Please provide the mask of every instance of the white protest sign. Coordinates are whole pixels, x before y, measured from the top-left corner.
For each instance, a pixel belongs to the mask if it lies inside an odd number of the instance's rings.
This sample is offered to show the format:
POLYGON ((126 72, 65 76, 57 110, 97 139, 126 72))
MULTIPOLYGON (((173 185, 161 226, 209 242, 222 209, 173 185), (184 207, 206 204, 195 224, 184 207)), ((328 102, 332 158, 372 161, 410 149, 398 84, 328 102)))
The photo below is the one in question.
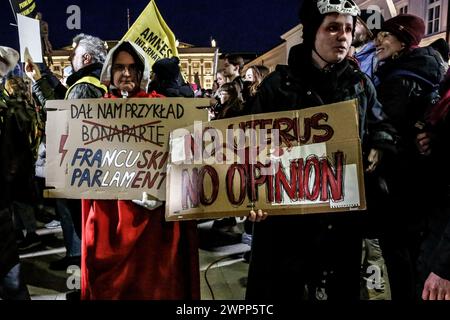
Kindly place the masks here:
POLYGON ((19 35, 20 52, 21 58, 21 62, 26 62, 26 57, 25 52, 28 51, 27 56, 30 55, 33 62, 38 63, 43 63, 42 50, 41 40, 40 33, 40 25, 38 20, 34 19, 18 14, 17 15, 17 19, 19 35))

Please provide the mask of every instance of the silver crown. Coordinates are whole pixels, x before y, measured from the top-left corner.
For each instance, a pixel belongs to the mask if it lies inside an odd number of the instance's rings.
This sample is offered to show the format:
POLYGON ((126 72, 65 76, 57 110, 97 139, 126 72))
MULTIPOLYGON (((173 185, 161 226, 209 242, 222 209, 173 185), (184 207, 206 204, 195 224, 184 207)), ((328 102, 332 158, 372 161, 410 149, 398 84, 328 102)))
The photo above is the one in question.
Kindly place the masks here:
POLYGON ((322 14, 334 13, 347 14, 354 16, 358 16, 361 12, 358 6, 351 0, 340 0, 339 3, 335 4, 330 3, 330 0, 319 0, 317 3, 318 11, 322 14))

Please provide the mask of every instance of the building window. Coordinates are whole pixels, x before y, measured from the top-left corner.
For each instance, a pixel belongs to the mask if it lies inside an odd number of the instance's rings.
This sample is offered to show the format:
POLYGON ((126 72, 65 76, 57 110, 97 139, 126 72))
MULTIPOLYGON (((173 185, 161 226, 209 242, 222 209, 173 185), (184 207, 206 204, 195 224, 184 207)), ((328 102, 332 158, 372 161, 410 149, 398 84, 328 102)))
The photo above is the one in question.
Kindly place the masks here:
POLYGON ((212 67, 212 63, 210 62, 205 62, 204 65, 204 70, 206 75, 211 75, 213 72, 212 67))
POLYGON ((192 62, 191 67, 192 65, 192 74, 199 73, 197 74, 201 74, 200 66, 200 62, 192 62))
POLYGON ((399 9, 399 14, 407 14, 408 12, 408 5, 406 5, 400 8, 399 9))
POLYGON ((213 79, 211 76, 205 76, 204 79, 204 85, 205 89, 212 89, 213 79))
POLYGON ((436 33, 440 31, 440 9, 441 5, 440 0, 428 0, 428 4, 427 25, 427 34, 429 34, 436 33))

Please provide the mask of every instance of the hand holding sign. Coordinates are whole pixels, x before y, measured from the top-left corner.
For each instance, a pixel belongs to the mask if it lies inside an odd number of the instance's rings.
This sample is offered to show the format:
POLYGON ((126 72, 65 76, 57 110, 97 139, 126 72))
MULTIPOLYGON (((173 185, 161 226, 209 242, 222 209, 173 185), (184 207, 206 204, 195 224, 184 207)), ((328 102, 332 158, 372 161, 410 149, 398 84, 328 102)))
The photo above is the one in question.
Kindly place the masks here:
POLYGON ((419 133, 416 137, 416 144, 417 148, 420 153, 420 154, 425 155, 427 156, 431 154, 431 146, 432 136, 430 133, 426 132, 421 132, 423 133, 419 133))
POLYGON ((375 171, 381 159, 383 154, 381 150, 373 149, 371 149, 367 159, 369 164, 366 170, 366 172, 370 173, 375 171))
POLYGON ((26 63, 25 66, 26 75, 34 82, 35 82, 42 78, 41 73, 38 66, 34 63, 28 50, 26 47, 24 55, 26 63))
POLYGON ((249 221, 254 222, 258 222, 262 221, 266 219, 268 215, 267 212, 264 211, 264 212, 260 209, 259 208, 256 212, 253 210, 251 210, 248 216, 249 221))
POLYGON ((142 195, 142 200, 132 200, 132 202, 149 210, 152 210, 157 208, 161 206, 163 202, 155 200, 150 200, 149 201, 147 192, 143 192, 142 195))

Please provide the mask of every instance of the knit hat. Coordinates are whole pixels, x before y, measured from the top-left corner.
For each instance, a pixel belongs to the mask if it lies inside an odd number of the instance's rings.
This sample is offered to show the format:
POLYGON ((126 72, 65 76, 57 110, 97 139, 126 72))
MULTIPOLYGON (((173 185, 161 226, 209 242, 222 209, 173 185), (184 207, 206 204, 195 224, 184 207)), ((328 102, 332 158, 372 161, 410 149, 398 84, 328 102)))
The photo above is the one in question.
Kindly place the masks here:
POLYGON ((164 58, 157 61, 153 64, 152 69, 153 71, 156 75, 161 81, 166 80, 177 80, 180 73, 180 69, 179 64, 180 61, 178 57, 172 57, 170 58, 164 58))
POLYGON ((317 31, 322 23, 326 15, 332 13, 349 14, 354 17, 354 25, 356 22, 356 17, 360 12, 360 10, 356 4, 351 0, 305 0, 299 12, 299 17, 303 27, 303 43, 310 48, 313 49, 317 31))
POLYGON ((386 31, 391 33, 395 35, 400 41, 405 43, 407 47, 418 46, 425 33, 425 25, 423 19, 417 16, 410 14, 400 14, 384 22, 381 28, 381 31, 386 31))
POLYGON ((18 52, 10 47, 0 46, 0 63, 2 62, 4 63, 6 67, 5 69, 6 73, 5 75, 13 70, 18 62, 18 61, 20 57, 18 52))

